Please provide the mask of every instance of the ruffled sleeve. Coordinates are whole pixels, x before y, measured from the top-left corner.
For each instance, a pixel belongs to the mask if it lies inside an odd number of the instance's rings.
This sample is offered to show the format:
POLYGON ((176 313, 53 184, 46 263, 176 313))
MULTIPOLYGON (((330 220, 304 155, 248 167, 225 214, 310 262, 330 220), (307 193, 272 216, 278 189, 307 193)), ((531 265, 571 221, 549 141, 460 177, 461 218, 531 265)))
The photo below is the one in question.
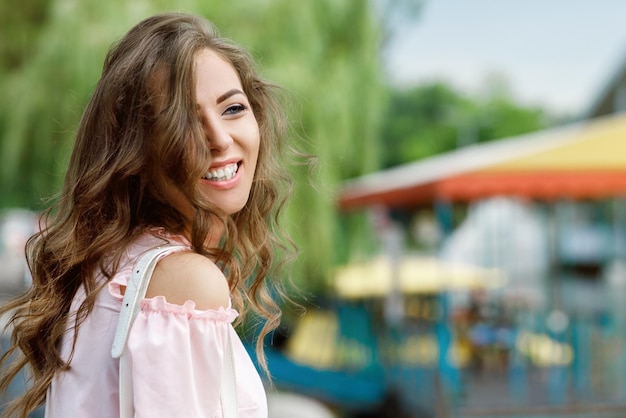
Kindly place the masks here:
POLYGON ((189 301, 182 306, 170 304, 162 296, 142 300, 141 310, 130 332, 127 348, 131 363, 134 395, 135 418, 182 417, 215 417, 221 415, 220 392, 222 373, 228 333, 235 332, 231 324, 238 315, 237 311, 229 307, 216 310, 199 311, 195 309, 193 301, 189 301))

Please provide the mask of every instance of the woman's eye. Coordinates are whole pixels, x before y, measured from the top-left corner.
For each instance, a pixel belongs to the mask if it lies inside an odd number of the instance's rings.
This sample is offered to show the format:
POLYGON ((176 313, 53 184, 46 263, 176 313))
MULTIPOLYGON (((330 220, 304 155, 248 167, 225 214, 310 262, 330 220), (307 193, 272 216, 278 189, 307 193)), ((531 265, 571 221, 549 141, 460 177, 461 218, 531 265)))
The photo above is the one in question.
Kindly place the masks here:
POLYGON ((226 115, 234 115, 242 112, 246 110, 245 106, 241 104, 235 104, 230 106, 224 111, 225 116, 226 115))

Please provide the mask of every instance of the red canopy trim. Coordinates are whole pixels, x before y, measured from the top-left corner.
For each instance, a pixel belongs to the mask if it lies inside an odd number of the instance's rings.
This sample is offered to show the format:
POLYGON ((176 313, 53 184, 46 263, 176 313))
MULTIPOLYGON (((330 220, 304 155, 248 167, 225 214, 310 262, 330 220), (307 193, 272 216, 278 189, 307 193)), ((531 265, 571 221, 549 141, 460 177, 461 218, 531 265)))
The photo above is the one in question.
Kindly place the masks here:
POLYGON ((343 194, 338 201, 340 209, 345 210, 374 205, 383 205, 391 207, 414 207, 430 205, 437 200, 456 202, 468 202, 494 196, 517 196, 534 200, 552 200, 564 198, 579 200, 584 199, 599 199, 617 196, 626 196, 626 172, 609 170, 603 171, 542 171, 524 172, 520 171, 510 172, 482 172, 460 175, 431 182, 398 189, 388 189, 376 192, 357 195, 343 194))
POLYGON ((440 180, 435 185, 437 198, 452 201, 471 201, 492 196, 501 195, 518 196, 535 200, 552 200, 564 198, 573 199, 598 199, 616 196, 626 196, 626 171, 534 171, 533 172, 473 173, 440 180))

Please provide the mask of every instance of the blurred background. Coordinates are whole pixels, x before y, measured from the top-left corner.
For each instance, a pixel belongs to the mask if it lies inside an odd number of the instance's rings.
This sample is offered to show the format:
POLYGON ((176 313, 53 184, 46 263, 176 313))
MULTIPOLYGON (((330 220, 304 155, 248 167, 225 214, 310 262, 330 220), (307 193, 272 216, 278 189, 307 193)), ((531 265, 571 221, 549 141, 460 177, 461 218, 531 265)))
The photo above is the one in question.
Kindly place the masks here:
MULTIPOLYGON (((448 417, 626 417, 626 114, 626 3, 619 0, 475 0, 468 2, 449 0, 251 0, 236 2, 144 0, 21 0, 0 0, 0 217, 0 294, 5 299, 23 290, 30 281, 23 254, 24 241, 37 229, 37 213, 45 207, 61 184, 78 120, 97 80, 107 48, 138 21, 156 12, 178 10, 202 14, 255 56, 265 77, 284 87, 290 95, 294 142, 320 159, 316 171, 293 168, 296 190, 283 221, 302 252, 288 273, 295 285, 290 292, 306 311, 286 305, 283 325, 268 339, 268 358, 274 386, 268 386, 270 417, 448 417)), ((20 391, 24 383, 17 382, 5 399, 20 391)))

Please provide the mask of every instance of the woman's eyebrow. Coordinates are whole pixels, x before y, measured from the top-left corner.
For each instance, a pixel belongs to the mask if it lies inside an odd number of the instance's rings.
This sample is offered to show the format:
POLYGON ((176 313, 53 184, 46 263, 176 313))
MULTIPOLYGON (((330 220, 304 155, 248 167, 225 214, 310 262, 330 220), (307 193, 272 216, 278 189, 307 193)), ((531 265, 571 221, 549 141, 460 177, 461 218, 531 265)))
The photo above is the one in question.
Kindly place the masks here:
POLYGON ((235 94, 241 94, 245 96, 245 95, 241 90, 237 89, 232 89, 219 96, 216 101, 216 104, 219 104, 235 94))

